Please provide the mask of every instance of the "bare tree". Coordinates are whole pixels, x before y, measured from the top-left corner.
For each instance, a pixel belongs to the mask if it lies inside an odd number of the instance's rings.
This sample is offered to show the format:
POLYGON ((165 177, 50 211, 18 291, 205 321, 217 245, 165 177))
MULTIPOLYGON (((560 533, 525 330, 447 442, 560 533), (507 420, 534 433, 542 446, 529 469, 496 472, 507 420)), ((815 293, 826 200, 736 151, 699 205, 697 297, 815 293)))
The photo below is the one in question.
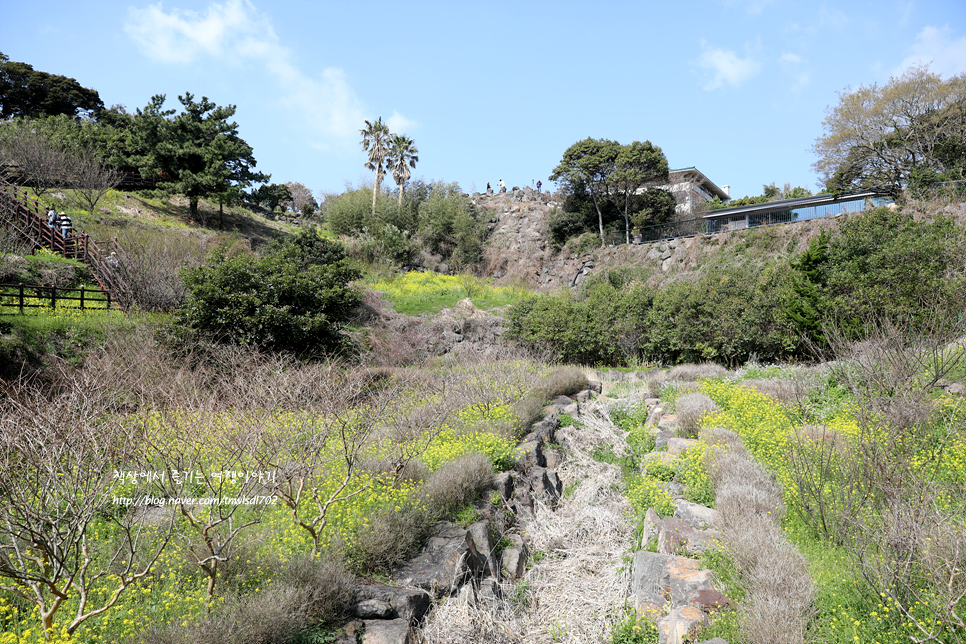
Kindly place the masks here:
MULTIPOLYGON (((51 399, 32 387, 5 387, 6 400, 0 410, 0 588, 35 605, 48 640, 58 615, 68 607, 73 613, 65 618, 67 633, 73 633, 84 621, 113 607, 127 588, 149 574, 170 536, 165 522, 149 524, 126 502, 117 502, 118 473, 126 471, 137 447, 137 439, 118 423, 98 422, 109 400, 109 394, 95 382, 67 376, 59 385, 63 392, 51 399)), ((126 486, 127 499, 140 497, 136 481, 126 486)))
POLYGON ((192 411, 174 410, 155 414, 150 420, 154 430, 146 441, 144 466, 158 475, 153 481, 157 505, 180 515, 174 523, 175 534, 183 541, 190 556, 208 579, 207 598, 213 597, 221 566, 230 560, 246 545, 245 538, 252 527, 258 524, 271 500, 267 483, 272 473, 257 469, 245 456, 246 449, 242 441, 236 441, 234 435, 238 426, 228 413, 213 415, 200 410, 192 411))
POLYGON ((71 157, 68 152, 54 143, 47 137, 31 128, 27 122, 17 121, 5 130, 0 143, 0 163, 7 166, 8 179, 17 184, 33 187, 38 197, 62 183, 71 157))
POLYGON ((110 190, 118 185, 123 175, 120 171, 102 165, 93 149, 87 148, 70 156, 67 169, 67 183, 73 190, 71 201, 92 215, 99 200, 110 190))

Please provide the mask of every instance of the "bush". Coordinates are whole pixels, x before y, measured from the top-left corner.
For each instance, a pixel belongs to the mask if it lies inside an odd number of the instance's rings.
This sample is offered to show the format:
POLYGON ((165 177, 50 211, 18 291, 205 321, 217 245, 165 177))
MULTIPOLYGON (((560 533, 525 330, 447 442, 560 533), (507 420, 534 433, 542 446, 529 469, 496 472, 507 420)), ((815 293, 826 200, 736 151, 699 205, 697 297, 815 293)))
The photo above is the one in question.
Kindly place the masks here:
POLYGON ((694 283, 677 282, 656 293, 643 323, 648 332, 641 339, 643 356, 649 360, 666 364, 713 361, 734 366, 755 357, 767 361, 781 361, 800 352, 800 344, 795 326, 783 312, 790 286, 787 268, 778 263, 763 268, 745 265, 710 271, 694 283))
POLYGON ((176 315, 176 325, 217 341, 312 355, 341 350, 346 344, 341 331, 352 310, 360 301, 359 293, 349 283, 360 275, 348 262, 340 245, 321 238, 313 227, 302 231, 293 239, 261 258, 248 254, 229 255, 223 247, 203 266, 185 271, 184 279, 189 292, 184 305, 176 315))
POLYGON ((643 332, 642 319, 652 296, 643 286, 619 289, 602 280, 575 294, 567 293, 530 298, 513 307, 509 314, 508 335, 526 345, 541 350, 549 350, 563 361, 578 364, 616 366, 638 359, 638 343, 643 332))

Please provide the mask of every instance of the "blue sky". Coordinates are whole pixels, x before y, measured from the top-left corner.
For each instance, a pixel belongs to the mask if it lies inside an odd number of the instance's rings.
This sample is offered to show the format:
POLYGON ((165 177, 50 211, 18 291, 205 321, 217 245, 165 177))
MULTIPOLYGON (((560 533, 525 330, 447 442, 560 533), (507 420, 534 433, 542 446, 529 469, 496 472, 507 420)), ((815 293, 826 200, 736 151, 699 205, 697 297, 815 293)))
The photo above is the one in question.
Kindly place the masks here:
POLYGON ((259 170, 272 174, 272 182, 297 181, 316 191, 341 192, 346 184, 371 180, 359 142, 364 119, 385 118, 395 132, 413 137, 420 152, 414 177, 458 182, 467 192, 503 180, 510 186, 546 180, 568 146, 588 136, 627 142, 646 139, 662 147, 672 168, 695 166, 719 185, 731 185, 731 195, 759 194, 764 183, 816 186, 811 145, 821 133, 825 111, 845 88, 885 82, 919 60, 944 77, 966 72, 966 4, 961 0, 786 2, 779 0, 693 0, 689 2, 546 1, 488 2, 249 0, 139 2, 134 0, 48 1, 3 0, 0 51, 38 70, 69 76, 98 91, 105 105, 122 104, 132 111, 147 104, 153 94, 167 94, 167 108, 181 107, 176 97, 186 92, 235 106, 240 135, 254 148, 259 170))

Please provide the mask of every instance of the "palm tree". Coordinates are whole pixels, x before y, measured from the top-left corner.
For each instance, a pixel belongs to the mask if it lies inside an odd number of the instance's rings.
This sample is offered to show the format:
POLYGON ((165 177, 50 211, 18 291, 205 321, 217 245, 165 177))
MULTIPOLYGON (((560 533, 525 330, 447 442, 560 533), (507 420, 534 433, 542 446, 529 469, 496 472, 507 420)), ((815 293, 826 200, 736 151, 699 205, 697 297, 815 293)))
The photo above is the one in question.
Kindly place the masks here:
POLYGON ((388 167, 392 168, 393 178, 399 187, 399 204, 401 208, 404 191, 404 183, 410 179, 411 175, 410 168, 414 168, 418 160, 418 151, 413 140, 403 135, 395 135, 392 139, 388 159, 388 167))
POLYGON ((380 189, 384 167, 384 162, 388 153, 391 134, 388 127, 382 120, 381 115, 376 122, 365 121, 366 127, 360 131, 363 137, 361 143, 363 150, 368 152, 368 160, 364 167, 374 171, 373 202, 372 212, 375 214, 377 195, 380 189))

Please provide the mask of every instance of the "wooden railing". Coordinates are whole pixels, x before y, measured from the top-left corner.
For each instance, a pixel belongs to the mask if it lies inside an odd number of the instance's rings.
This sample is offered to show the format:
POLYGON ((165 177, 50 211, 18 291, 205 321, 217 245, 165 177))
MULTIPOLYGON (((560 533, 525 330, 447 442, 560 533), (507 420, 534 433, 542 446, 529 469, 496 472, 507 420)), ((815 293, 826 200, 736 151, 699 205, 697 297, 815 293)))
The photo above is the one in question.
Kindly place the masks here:
POLYGON ((47 308, 56 309, 58 305, 84 310, 93 309, 109 309, 117 307, 117 302, 113 300, 110 291, 82 287, 76 288, 67 288, 48 286, 34 286, 21 284, 0 284, 0 315, 9 314, 25 314, 25 309, 36 308, 47 308))
POLYGON ((115 300, 123 301, 127 290, 118 270, 118 262, 123 261, 123 252, 115 240, 103 242, 94 241, 87 233, 74 228, 69 237, 64 237, 60 231, 48 225, 45 210, 36 199, 29 198, 23 190, 0 179, 0 214, 5 228, 13 230, 36 248, 45 248, 68 258, 76 259, 88 265, 101 288, 112 293, 115 300))

